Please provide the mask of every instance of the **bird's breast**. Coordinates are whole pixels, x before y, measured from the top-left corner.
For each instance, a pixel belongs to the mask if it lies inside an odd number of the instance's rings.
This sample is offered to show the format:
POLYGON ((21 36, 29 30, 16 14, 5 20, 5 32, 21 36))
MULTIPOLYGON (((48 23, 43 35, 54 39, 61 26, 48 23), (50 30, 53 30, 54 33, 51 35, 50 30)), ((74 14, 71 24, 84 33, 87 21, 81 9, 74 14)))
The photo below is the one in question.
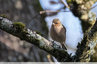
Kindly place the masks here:
POLYGON ((53 29, 53 31, 57 33, 58 34, 59 34, 62 28, 61 26, 54 26, 53 29))
MULTIPOLYGON (((61 34, 63 33, 61 33, 62 27, 53 27, 52 25, 50 34, 52 38, 52 39, 58 42, 62 42, 65 41, 65 36, 61 34), (63 38, 63 36, 64 36, 64 37, 63 38)), ((65 34, 65 33, 64 32, 64 34, 65 34)))

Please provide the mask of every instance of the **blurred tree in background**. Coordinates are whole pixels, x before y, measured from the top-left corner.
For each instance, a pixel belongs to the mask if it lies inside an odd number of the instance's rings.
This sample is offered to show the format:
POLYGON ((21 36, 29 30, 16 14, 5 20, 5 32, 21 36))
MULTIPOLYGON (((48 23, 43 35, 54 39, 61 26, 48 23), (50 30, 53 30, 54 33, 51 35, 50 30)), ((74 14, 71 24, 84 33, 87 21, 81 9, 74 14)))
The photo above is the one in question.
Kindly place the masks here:
MULTIPOLYGON (((47 37, 47 30, 49 29, 45 28, 46 26, 46 25, 43 19, 43 15, 42 18, 39 14, 39 9, 42 9, 39 7, 39 3, 38 0, 0 0, 0 15, 2 16, 6 16, 10 19, 15 22, 21 22, 25 23, 26 27, 30 28, 31 29, 42 33, 45 34, 44 37, 47 37), (35 8, 36 7, 38 8, 35 8)), ((24 42, 26 41, 21 41, 20 39, 9 34, 1 30, 0 31, 0 61, 36 61, 34 62, 39 61, 48 61, 48 56, 47 58, 48 53, 47 53, 42 50, 41 50, 35 46, 34 46, 31 44, 24 42)))

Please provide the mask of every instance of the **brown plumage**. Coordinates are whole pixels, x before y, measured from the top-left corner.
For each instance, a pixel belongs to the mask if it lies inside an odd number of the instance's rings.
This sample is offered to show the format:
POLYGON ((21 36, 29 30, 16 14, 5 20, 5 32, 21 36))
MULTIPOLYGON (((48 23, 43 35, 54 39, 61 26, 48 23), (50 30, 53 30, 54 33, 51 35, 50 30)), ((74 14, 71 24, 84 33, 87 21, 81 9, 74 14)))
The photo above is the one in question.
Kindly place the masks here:
POLYGON ((63 44, 65 44, 66 36, 66 28, 61 24, 60 20, 56 18, 56 19, 53 20, 52 25, 50 30, 50 34, 51 38, 55 41, 60 42, 60 43, 62 46, 62 48, 66 49, 65 45, 63 44))

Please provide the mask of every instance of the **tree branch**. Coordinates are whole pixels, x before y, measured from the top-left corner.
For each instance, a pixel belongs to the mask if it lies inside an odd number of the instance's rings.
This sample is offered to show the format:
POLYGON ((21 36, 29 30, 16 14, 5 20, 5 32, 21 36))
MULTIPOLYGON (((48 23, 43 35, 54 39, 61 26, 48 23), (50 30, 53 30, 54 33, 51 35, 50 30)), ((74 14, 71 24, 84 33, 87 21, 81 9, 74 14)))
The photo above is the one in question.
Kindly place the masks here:
POLYGON ((65 6, 69 9, 71 8, 62 0, 60 0, 64 5, 65 6))
POLYGON ((30 43, 35 45, 44 50, 52 55, 57 59, 60 61, 71 61, 71 58, 69 54, 68 56, 68 53, 58 45, 49 41, 35 32, 36 31, 31 31, 30 29, 26 29, 24 24, 23 24, 19 22, 12 23, 11 21, 5 18, 1 17, 0 18, 0 29, 1 29, 15 36, 16 36, 22 40, 24 40, 30 42, 30 43))
POLYGON ((64 12, 71 12, 69 11, 61 11, 59 10, 55 11, 47 10, 43 10, 45 11, 40 11, 40 14, 49 13, 53 13, 64 12))
POLYGON ((82 26, 84 34, 84 37, 81 43, 82 44, 80 44, 76 47, 78 47, 78 51, 77 49, 76 54, 74 57, 74 61, 77 61, 86 62, 90 61, 91 57, 92 54, 93 56, 94 50, 95 45, 96 47, 97 41, 97 34, 96 36, 97 32, 97 28, 96 30, 97 26, 96 27, 97 24, 96 19, 96 15, 92 12, 90 10, 92 6, 96 1, 97 0, 80 0, 82 1, 74 0, 67 0, 67 1, 69 5, 71 10, 75 16, 79 17, 79 18, 81 21, 82 26))
POLYGON ((82 1, 76 0, 67 0, 68 5, 70 6, 70 10, 72 11, 75 16, 79 17, 79 18, 82 22, 81 21, 83 30, 84 33, 89 32, 95 23, 95 21, 91 21, 90 19, 94 17, 89 17, 94 15, 93 12, 92 14, 90 10, 92 6, 96 1, 97 0, 80 0, 82 1))
POLYGON ((78 50, 77 50, 75 58, 76 58, 75 61, 85 62, 89 62, 91 58, 91 57, 95 52, 95 50, 94 49, 97 43, 97 19, 96 22, 93 27, 87 35, 85 36, 84 37, 81 43, 81 44, 78 45, 78 50))

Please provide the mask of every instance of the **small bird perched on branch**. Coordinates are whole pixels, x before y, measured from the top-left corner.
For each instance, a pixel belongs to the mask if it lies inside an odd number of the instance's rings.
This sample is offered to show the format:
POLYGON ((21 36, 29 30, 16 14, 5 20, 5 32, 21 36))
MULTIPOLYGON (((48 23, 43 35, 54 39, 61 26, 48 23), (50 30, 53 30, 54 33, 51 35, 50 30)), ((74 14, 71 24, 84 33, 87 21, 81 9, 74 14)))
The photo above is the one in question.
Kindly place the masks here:
POLYGON ((62 46, 63 49, 66 49, 65 45, 63 44, 65 44, 66 36, 66 28, 63 26, 58 18, 54 18, 56 19, 53 19, 52 25, 50 31, 50 35, 53 40, 59 42, 62 46))

